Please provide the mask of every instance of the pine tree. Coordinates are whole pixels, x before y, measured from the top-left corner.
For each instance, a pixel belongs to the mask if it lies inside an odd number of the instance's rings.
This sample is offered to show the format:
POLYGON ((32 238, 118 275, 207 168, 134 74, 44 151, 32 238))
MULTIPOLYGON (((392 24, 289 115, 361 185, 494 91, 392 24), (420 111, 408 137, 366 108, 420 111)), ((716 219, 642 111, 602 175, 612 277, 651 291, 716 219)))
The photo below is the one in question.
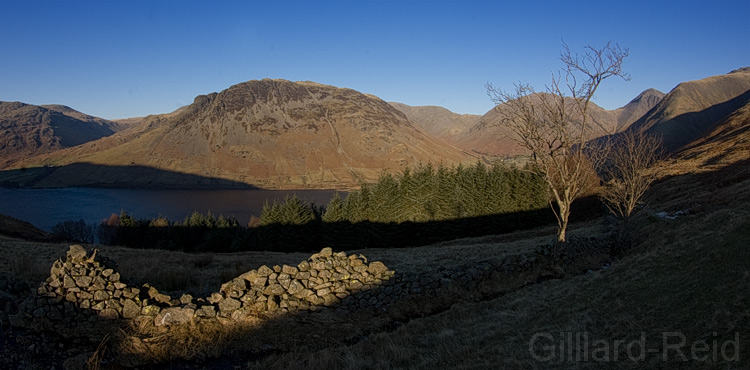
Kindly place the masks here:
POLYGON ((322 216, 322 221, 331 223, 336 222, 346 221, 346 215, 344 207, 344 202, 341 198, 339 193, 336 192, 325 208, 325 211, 322 216))
POLYGON ((373 186, 368 203, 370 206, 370 210, 368 220, 375 222, 392 222, 398 219, 401 212, 400 206, 401 200, 401 192, 399 188, 399 182, 389 173, 383 173, 379 178, 378 182, 373 186))

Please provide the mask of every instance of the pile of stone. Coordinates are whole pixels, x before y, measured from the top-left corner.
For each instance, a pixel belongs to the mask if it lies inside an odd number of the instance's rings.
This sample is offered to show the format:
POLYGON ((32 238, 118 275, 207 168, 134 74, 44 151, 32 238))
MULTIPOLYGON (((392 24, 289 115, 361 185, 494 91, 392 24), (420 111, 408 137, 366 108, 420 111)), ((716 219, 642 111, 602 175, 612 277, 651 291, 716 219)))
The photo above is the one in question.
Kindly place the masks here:
MULTIPOLYGON (((269 267, 265 265, 245 273, 221 286, 220 292, 212 294, 207 301, 218 306, 218 316, 236 318, 252 315, 283 313, 304 310, 317 310, 323 307, 338 305, 349 307, 374 307, 381 302, 373 293, 384 286, 392 285, 394 273, 381 262, 376 261, 368 264, 366 258, 361 255, 347 255, 343 252, 335 253, 328 247, 295 266, 286 265, 269 267)), ((206 314, 199 311, 199 315, 206 314)))
POLYGON ((92 321, 98 318, 111 319, 127 319, 151 321, 157 326, 179 324, 209 319, 239 320, 251 316, 266 316, 298 311, 314 311, 339 304, 351 307, 380 307, 385 301, 381 286, 392 285, 394 273, 381 262, 367 263, 365 256, 347 255, 343 252, 335 253, 328 247, 295 266, 263 266, 247 272, 221 286, 220 291, 207 297, 195 299, 187 293, 178 299, 159 292, 155 287, 145 284, 140 288, 128 286, 107 260, 96 255, 96 250, 90 255, 80 245, 71 245, 65 261, 57 260, 51 268, 50 277, 37 288, 37 293, 25 306, 25 310, 14 317, 16 323, 25 321, 48 322, 77 322, 92 321))
POLYGON ((58 260, 52 265, 50 277, 38 287, 36 294, 25 301, 17 315, 8 315, 7 319, 16 326, 40 321, 74 323, 101 319, 125 319, 150 322, 157 326, 179 324, 204 320, 235 321, 249 317, 270 316, 299 311, 316 311, 330 306, 341 310, 380 309, 405 297, 440 293, 451 287, 470 292, 478 283, 494 274, 512 276, 520 273, 551 270, 548 275, 558 277, 565 275, 564 269, 586 262, 597 256, 606 257, 610 247, 608 239, 578 238, 575 243, 544 245, 531 252, 507 256, 499 260, 474 262, 445 269, 395 275, 381 262, 368 262, 363 255, 348 255, 343 252, 335 253, 328 247, 296 265, 268 266, 264 265, 243 274, 222 285, 219 291, 206 297, 195 299, 187 293, 178 299, 159 292, 156 288, 146 284, 139 288, 127 286, 108 260, 97 255, 95 250, 90 256, 82 246, 71 245, 65 261, 58 260))
POLYGON ((142 315, 155 315, 165 306, 172 305, 172 298, 166 295, 160 294, 154 290, 131 287, 120 281, 120 274, 115 272, 109 261, 96 256, 97 250, 89 256, 81 245, 71 245, 65 261, 58 259, 51 268, 50 275, 37 289, 36 306, 31 314, 35 320, 44 318, 54 321, 74 318, 78 321, 86 321, 95 316, 107 319, 132 319, 142 315))

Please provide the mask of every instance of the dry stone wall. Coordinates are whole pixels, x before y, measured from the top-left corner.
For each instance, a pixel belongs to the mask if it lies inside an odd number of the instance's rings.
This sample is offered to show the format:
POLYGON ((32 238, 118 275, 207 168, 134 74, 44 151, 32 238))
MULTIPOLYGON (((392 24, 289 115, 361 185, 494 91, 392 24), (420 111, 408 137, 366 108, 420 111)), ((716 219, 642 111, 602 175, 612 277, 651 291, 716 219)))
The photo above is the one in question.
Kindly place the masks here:
POLYGON ((389 305, 405 298, 419 299, 420 295, 437 295, 451 287, 469 291, 491 275, 511 276, 531 271, 539 271, 540 277, 560 277, 566 274, 564 270, 590 266, 609 257, 610 239, 574 238, 572 243, 543 245, 530 252, 507 256, 501 259, 476 262, 417 273, 409 272, 396 274, 379 261, 370 262, 362 255, 348 255, 343 252, 334 253, 330 248, 325 248, 296 266, 263 266, 245 273, 222 285, 219 291, 197 299, 186 293, 178 298, 161 293, 147 283, 140 287, 132 287, 121 281, 113 262, 96 255, 96 251, 89 255, 83 247, 76 245, 70 247, 65 261, 57 260, 50 269, 50 277, 38 287, 35 294, 21 304, 17 313, 8 317, 11 324, 17 326, 32 326, 36 323, 80 323, 105 319, 123 319, 149 322, 156 326, 173 325, 204 320, 225 320, 234 321, 253 316, 270 316, 299 311, 316 311, 330 306, 343 311, 366 309, 386 310, 389 305))
POLYGON ((220 291, 203 298, 195 298, 186 293, 177 298, 159 292, 155 287, 145 284, 141 287, 133 287, 122 281, 110 262, 97 256, 95 251, 90 255, 80 245, 71 245, 65 261, 57 260, 52 266, 49 277, 37 288, 36 296, 24 303, 24 310, 14 317, 16 324, 24 319, 58 322, 73 320, 79 322, 101 319, 127 319, 152 321, 157 326, 178 324, 216 318, 237 320, 252 316, 272 315, 298 311, 315 311, 324 307, 337 306, 353 308, 380 307, 391 300, 383 296, 372 295, 376 287, 391 285, 394 272, 378 261, 367 263, 365 256, 334 252, 328 247, 295 266, 263 266, 245 273, 221 286, 220 291))

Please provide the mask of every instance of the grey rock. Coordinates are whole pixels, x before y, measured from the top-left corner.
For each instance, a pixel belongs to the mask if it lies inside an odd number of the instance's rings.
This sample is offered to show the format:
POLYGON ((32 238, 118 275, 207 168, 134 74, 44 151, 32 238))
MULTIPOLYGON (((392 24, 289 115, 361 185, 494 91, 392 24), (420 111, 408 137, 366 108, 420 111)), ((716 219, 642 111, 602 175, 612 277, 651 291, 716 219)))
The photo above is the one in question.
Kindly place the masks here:
POLYGON ((218 303, 218 307, 219 305, 219 310, 222 314, 227 316, 231 314, 231 312, 240 308, 241 306, 241 302, 235 299, 231 298, 227 298, 218 303))
POLYGON ((82 260, 86 258, 86 250, 80 245, 74 244, 76 245, 70 245, 69 250, 67 253, 67 256, 69 260, 82 260))
POLYGON ((171 302, 172 298, 169 295, 163 294, 160 293, 155 296, 154 299, 157 302, 167 304, 171 304, 171 302))
POLYGON ((122 307, 122 314, 123 318, 130 319, 134 318, 140 314, 141 308, 138 304, 133 301, 128 299, 123 302, 122 307))
POLYGON ((141 309, 141 313, 144 315, 153 316, 158 314, 161 310, 161 308, 155 305, 146 305, 141 309))
POLYGON ((273 274, 273 270, 272 269, 265 265, 261 265, 263 266, 259 267, 257 273, 261 276, 269 276, 272 272, 273 274))
POLYGON ((156 316, 154 320, 154 326, 175 325, 182 324, 186 323, 191 322, 194 316, 195 312, 194 310, 189 308, 175 307, 171 307, 163 310, 158 314, 156 316))
POLYGON ((289 283, 289 287, 287 288, 287 292, 290 294, 294 295, 300 292, 305 289, 303 285, 297 280, 293 280, 289 283))
POLYGON ((300 272, 305 272, 309 271, 310 267, 310 266, 309 262, 305 261, 300 262, 297 267, 300 272))
POLYGON ((78 287, 85 288, 91 285, 93 279, 91 277, 87 276, 81 276, 74 278, 74 279, 78 287))
POLYGON ((213 304, 216 304, 223 300, 225 298, 219 293, 212 293, 207 299, 207 301, 213 304))
POLYGON ((216 312, 215 307, 210 305, 205 305, 207 306, 203 306, 197 310, 196 311, 196 316, 203 317, 211 318, 216 317, 216 312))
POLYGON ((283 286, 279 284, 272 284, 265 288, 265 289, 262 294, 269 295, 279 295, 284 294, 285 290, 283 286))
POLYGON ((387 271, 387 267, 381 262, 379 261, 375 261, 371 263, 367 269, 369 273, 374 275, 381 274, 386 271, 387 271))

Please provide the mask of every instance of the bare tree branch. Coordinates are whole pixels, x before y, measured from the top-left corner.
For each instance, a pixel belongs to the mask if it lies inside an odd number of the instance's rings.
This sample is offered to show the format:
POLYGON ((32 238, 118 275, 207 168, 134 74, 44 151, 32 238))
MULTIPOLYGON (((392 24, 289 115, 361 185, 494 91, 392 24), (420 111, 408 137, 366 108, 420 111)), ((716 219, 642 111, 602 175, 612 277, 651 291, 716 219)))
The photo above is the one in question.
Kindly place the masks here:
POLYGON ((656 175, 653 171, 653 165, 664 157, 664 152, 662 148, 662 141, 659 137, 634 130, 627 130, 616 137, 606 161, 602 167, 601 171, 605 186, 600 196, 604 200, 606 205, 611 212, 620 218, 626 220, 630 217, 640 203, 642 197, 650 186, 656 180, 656 175))
POLYGON ((605 79, 615 76, 628 80, 630 76, 622 71, 623 59, 628 56, 628 51, 610 43, 601 48, 587 46, 583 55, 574 54, 564 42, 560 59, 564 64, 564 68, 553 76, 544 93, 537 93, 529 84, 517 83, 513 92, 506 92, 487 83, 488 94, 502 117, 501 124, 515 134, 514 140, 532 153, 532 167, 547 183, 551 198, 557 207, 552 207, 558 221, 558 241, 564 241, 572 202, 589 190, 589 184, 593 183, 596 175, 594 170, 605 156, 606 146, 591 147, 590 142, 597 127, 605 132, 614 133, 615 127, 607 131, 601 123, 591 118, 589 112, 590 102, 600 85, 605 79))

